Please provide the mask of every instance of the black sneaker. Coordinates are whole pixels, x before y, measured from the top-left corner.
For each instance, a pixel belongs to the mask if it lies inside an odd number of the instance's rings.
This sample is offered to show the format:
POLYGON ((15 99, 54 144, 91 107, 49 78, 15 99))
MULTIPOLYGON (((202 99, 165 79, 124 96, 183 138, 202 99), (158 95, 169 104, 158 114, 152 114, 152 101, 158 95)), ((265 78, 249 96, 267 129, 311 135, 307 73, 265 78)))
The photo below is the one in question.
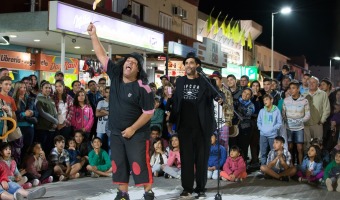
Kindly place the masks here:
POLYGON ((129 197, 128 193, 123 192, 119 190, 118 190, 117 194, 114 200, 130 200, 129 197))
POLYGON ((279 179, 282 181, 289 182, 289 177, 288 176, 284 176, 279 179))
POLYGON ((204 193, 206 192, 199 192, 197 196, 195 196, 195 199, 203 199, 208 196, 204 193))
POLYGON ((155 198, 154 192, 151 190, 147 191, 149 192, 145 192, 143 196, 145 200, 154 200, 155 198))
POLYGON ((192 194, 186 191, 183 191, 180 195, 180 199, 191 199, 192 198, 192 194))

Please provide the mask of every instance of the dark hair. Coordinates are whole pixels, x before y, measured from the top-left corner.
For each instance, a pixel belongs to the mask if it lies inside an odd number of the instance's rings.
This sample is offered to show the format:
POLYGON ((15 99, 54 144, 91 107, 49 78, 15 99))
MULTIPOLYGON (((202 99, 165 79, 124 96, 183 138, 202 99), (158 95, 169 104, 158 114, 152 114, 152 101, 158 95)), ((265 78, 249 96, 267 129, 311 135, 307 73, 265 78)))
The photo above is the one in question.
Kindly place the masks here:
POLYGON ((332 89, 332 82, 327 78, 325 78, 320 81, 323 82, 327 84, 330 88, 331 91, 332 89))
POLYGON ((38 77, 35 75, 33 74, 28 77, 31 79, 33 85, 33 81, 32 78, 35 77, 37 82, 35 86, 32 85, 33 90, 38 91, 39 91, 38 77))
POLYGON ((87 83, 88 87, 91 83, 95 83, 96 85, 96 81, 92 80, 91 80, 87 83))
POLYGON ((272 95, 268 94, 265 94, 263 97, 263 99, 268 98, 272 100, 273 99, 272 95))
POLYGON ((79 129, 78 129, 74 131, 74 135, 76 135, 76 133, 80 133, 84 138, 84 134, 83 130, 79 129))
POLYGON ((152 83, 149 83, 149 87, 157 87, 155 83, 154 82, 150 82, 152 83))
POLYGON ((307 73, 306 73, 302 76, 306 76, 311 77, 311 74, 307 73))
POLYGON ((42 80, 40 84, 40 88, 43 88, 45 86, 43 85, 49 84, 50 86, 50 82, 46 81, 47 80, 42 80))
POLYGON ((147 85, 148 83, 148 76, 144 69, 143 68, 143 62, 140 57, 139 59, 138 56, 139 55, 141 54, 136 53, 132 53, 121 59, 119 59, 116 63, 118 67, 119 65, 118 70, 119 73, 116 74, 120 74, 120 78, 122 78, 123 74, 123 69, 124 63, 125 63, 127 59, 131 57, 136 59, 138 63, 138 69, 139 71, 137 75, 137 79, 141 80, 144 85, 147 85))
POLYGON ((283 65, 282 67, 282 71, 284 69, 288 71, 290 71, 290 67, 287 65, 283 65))
POLYGON ((80 84, 82 83, 78 80, 74 80, 76 81, 73 81, 71 85, 73 89, 74 84, 76 83, 80 83, 80 84))
POLYGON ((294 80, 290 82, 289 85, 289 89, 291 85, 295 85, 298 89, 300 86, 300 85, 298 81, 294 80))
POLYGON ((78 98, 80 93, 84 93, 85 97, 84 104, 86 105, 90 105, 89 102, 88 98, 85 92, 86 91, 79 90, 81 91, 78 91, 75 95, 73 105, 77 107, 81 107, 80 106, 78 98))
POLYGON ((35 153, 33 151, 35 146, 37 145, 41 145, 41 143, 37 142, 35 142, 31 145, 30 145, 27 151, 27 155, 32 155, 35 153))
POLYGON ((8 142, 2 142, 0 145, 0 151, 2 155, 2 151, 7 148, 9 148, 7 147, 11 148, 11 144, 8 142))
MULTIPOLYGON (((58 80, 55 82, 55 86, 58 82, 59 83, 64 87, 62 95, 62 99, 64 103, 66 103, 67 95, 65 88, 65 84, 64 81, 60 80, 58 80)), ((56 89, 55 91, 56 95, 55 96, 56 99, 58 99, 58 93, 56 89)))
POLYGON ((340 150, 336 150, 334 154, 335 157, 337 154, 340 154, 340 150))
MULTIPOLYGON (((315 149, 316 153, 316 155, 314 159, 315 162, 318 163, 322 162, 321 150, 319 146, 315 145, 311 145, 308 149, 309 152, 309 149, 313 147, 315 149)), ((308 154, 307 152, 307 157, 309 158, 308 154)))
POLYGON ((154 144, 160 141, 160 142, 162 146, 162 151, 165 151, 164 144, 163 145, 163 140, 159 137, 158 137, 153 140, 151 149, 150 154, 151 155, 155 153, 154 144))
POLYGON ((230 149, 230 153, 232 151, 236 151, 240 153, 240 156, 242 156, 242 152, 243 153, 241 149, 236 145, 233 145, 230 149))
POLYGON ((178 137, 178 135, 177 134, 173 134, 170 139, 169 142, 170 140, 169 146, 170 150, 173 150, 174 148, 172 145, 172 139, 175 137, 179 138, 178 137))
POLYGON ((281 142, 284 144, 285 143, 285 139, 281 136, 277 136, 273 139, 281 142))
POLYGON ((270 78, 264 78, 263 83, 266 82, 271 82, 274 81, 270 78))
POLYGON ((310 144, 311 145, 317 145, 321 146, 322 144, 322 140, 321 140, 318 138, 312 138, 310 144))
POLYGON ((155 126, 151 126, 150 129, 152 131, 156 131, 160 133, 161 131, 160 127, 153 125, 155 126))
POLYGON ((103 91, 110 90, 110 86, 106 86, 104 89, 105 90, 103 91))
POLYGON ((68 139, 67 143, 72 142, 70 141, 74 141, 76 144, 76 142, 74 137, 70 137, 72 138, 68 139))
POLYGON ((249 90, 251 94, 251 96, 253 96, 253 92, 251 88, 247 87, 245 88, 244 88, 242 92, 246 90, 249 90))
POLYGON ((249 81, 249 77, 247 75, 243 75, 239 78, 246 78, 247 80, 248 81, 249 81))
POLYGON ((12 81, 11 77, 7 76, 4 76, 0 78, 0 84, 1 84, 5 81, 12 81))
POLYGON ((291 76, 287 75, 285 75, 282 77, 282 81, 285 79, 289 79, 291 82, 291 76))
POLYGON ((99 82, 104 80, 106 83, 106 78, 103 77, 99 79, 98 82, 99 84, 99 82))
POLYGON ((24 77, 20 80, 23 82, 27 80, 30 81, 32 80, 28 77, 24 77))
POLYGON ((95 137, 92 139, 92 144, 94 141, 95 140, 99 140, 102 144, 102 142, 101 138, 97 137, 95 137))
POLYGON ((8 68, 0 68, 0 74, 4 71, 9 71, 8 68))
POLYGON ((65 141, 65 139, 62 135, 58 135, 54 137, 54 144, 56 144, 58 142, 65 141))
POLYGON ((253 84, 257 83, 259 86, 260 89, 261 87, 261 85, 259 81, 257 80, 255 80, 251 82, 250 87, 251 89, 253 85, 253 84))
POLYGON ((227 76, 227 79, 231 77, 232 78, 235 80, 237 80, 235 76, 236 75, 230 74, 227 76))
POLYGON ((186 57, 183 61, 183 65, 185 65, 186 60, 190 58, 194 59, 196 64, 197 64, 201 65, 201 61, 197 56, 196 58, 196 54, 193 52, 189 52, 186 56, 186 57))

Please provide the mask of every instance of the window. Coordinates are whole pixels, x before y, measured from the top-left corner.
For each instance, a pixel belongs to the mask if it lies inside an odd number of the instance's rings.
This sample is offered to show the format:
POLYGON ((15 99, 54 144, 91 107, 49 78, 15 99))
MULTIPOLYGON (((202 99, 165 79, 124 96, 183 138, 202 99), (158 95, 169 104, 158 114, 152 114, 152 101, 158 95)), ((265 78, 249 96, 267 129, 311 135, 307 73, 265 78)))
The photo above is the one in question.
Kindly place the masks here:
POLYGON ((133 1, 132 0, 131 6, 132 12, 132 16, 130 17, 136 17, 140 20, 142 21, 146 21, 147 16, 148 12, 148 7, 133 1))
POLYGON ((189 37, 193 37, 193 26, 190 24, 183 22, 182 29, 182 34, 189 37))
POLYGON ((161 12, 160 11, 159 20, 159 27, 170 30, 172 30, 172 17, 169 15, 165 14, 161 12))

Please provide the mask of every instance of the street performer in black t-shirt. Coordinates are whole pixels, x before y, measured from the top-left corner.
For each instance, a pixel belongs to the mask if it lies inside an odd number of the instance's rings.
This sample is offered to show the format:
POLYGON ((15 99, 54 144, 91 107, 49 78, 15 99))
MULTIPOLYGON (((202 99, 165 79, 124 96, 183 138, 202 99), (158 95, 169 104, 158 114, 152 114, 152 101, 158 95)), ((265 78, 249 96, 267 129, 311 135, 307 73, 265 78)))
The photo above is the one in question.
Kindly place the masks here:
POLYGON ((154 111, 154 96, 150 88, 147 83, 147 75, 143 69, 144 58, 139 53, 133 53, 120 60, 115 63, 107 57, 106 52, 96 34, 96 28, 91 22, 87 29, 92 41, 93 47, 97 57, 103 66, 109 76, 111 81, 109 103, 109 114, 108 127, 111 132, 110 139, 112 167, 112 178, 114 183, 119 185, 117 195, 114 200, 129 200, 128 189, 130 170, 131 170, 136 185, 143 185, 145 190, 144 199, 149 200, 154 200, 154 194, 152 191, 152 174, 150 166, 149 150, 149 146, 148 142, 150 121, 154 111))
MULTIPOLYGON (((211 143, 211 135, 217 128, 214 116, 214 109, 213 100, 217 95, 210 86, 195 69, 201 65, 201 61, 194 55, 196 54, 189 53, 183 61, 185 68, 186 76, 181 77, 176 80, 176 89, 174 95, 173 111, 170 117, 172 122, 176 123, 180 146, 181 170, 181 180, 184 191, 180 194, 180 198, 190 198, 193 192, 197 193, 196 199, 206 198, 205 189, 207 178, 208 161, 211 143), (196 188, 193 189, 195 176, 196 178, 196 188)), ((210 82, 216 87, 215 79, 210 82)), ((218 103, 222 103, 221 99, 218 103)))

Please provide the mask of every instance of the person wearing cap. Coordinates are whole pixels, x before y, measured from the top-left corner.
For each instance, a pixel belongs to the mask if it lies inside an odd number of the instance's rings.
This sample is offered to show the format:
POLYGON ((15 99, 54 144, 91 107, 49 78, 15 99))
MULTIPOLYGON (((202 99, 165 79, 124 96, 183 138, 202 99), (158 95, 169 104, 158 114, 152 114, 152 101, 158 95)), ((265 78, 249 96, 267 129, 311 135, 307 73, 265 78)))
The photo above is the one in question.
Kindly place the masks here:
POLYGON ((128 189, 130 170, 136 185, 143 185, 145 191, 143 196, 145 200, 153 200, 155 197, 152 188, 153 179, 150 164, 150 159, 148 155, 149 151, 150 120, 154 112, 154 95, 148 84, 147 75, 143 68, 144 58, 139 54, 134 52, 128 55, 114 63, 111 59, 107 57, 106 52, 101 43, 96 33, 96 28, 91 22, 87 29, 88 33, 91 38, 93 47, 97 57, 103 66, 104 70, 108 74, 111 81, 109 103, 109 109, 108 130, 111 132, 110 139, 112 170, 112 177, 113 183, 118 185, 118 191, 115 200, 129 200, 128 189))
POLYGON ((231 93, 223 83, 222 80, 222 76, 219 71, 214 71, 209 77, 215 80, 216 82, 217 87, 225 96, 225 100, 223 104, 223 106, 218 105, 214 100, 215 118, 217 121, 218 119, 217 118, 219 118, 222 123, 220 125, 220 144, 224 146, 227 151, 228 149, 229 129, 232 125, 232 120, 234 115, 233 98, 232 94, 231 93), (217 116, 218 111, 217 107, 219 107, 220 111, 220 116, 218 117, 217 116))
MULTIPOLYGON (((183 61, 185 68, 186 76, 183 76, 177 79, 176 84, 176 88, 173 99, 173 108, 170 117, 170 122, 176 122, 176 130, 178 134, 180 143, 181 169, 181 180, 183 191, 180 195, 180 198, 190 198, 195 191, 198 195, 195 198, 202 198, 206 197, 205 192, 205 188, 207 181, 208 160, 209 156, 211 141, 211 135, 217 127, 214 116, 213 100, 217 95, 203 77, 198 73, 197 68, 201 66, 201 61, 193 53, 189 53, 183 61), (196 178, 196 188, 193 189, 195 176, 196 178)), ((211 80, 212 84, 216 87, 215 81, 211 80)))
POLYGON ((323 125, 326 121, 330 114, 330 103, 326 92, 323 91, 318 88, 319 83, 319 79, 313 76, 309 79, 309 90, 308 95, 304 95, 309 102, 310 106, 310 113, 311 117, 310 118, 304 125, 304 132, 305 152, 306 152, 309 146, 309 141, 313 138, 323 139, 324 136, 323 131, 323 125))
POLYGON ((249 77, 246 75, 242 75, 240 79, 240 89, 242 90, 247 87, 250 87, 248 86, 249 82, 249 77))
POLYGON ((163 94, 163 89, 168 82, 169 84, 169 79, 168 75, 164 75, 160 77, 160 78, 162 85, 162 86, 157 89, 156 95, 158 96, 162 96, 163 94))

